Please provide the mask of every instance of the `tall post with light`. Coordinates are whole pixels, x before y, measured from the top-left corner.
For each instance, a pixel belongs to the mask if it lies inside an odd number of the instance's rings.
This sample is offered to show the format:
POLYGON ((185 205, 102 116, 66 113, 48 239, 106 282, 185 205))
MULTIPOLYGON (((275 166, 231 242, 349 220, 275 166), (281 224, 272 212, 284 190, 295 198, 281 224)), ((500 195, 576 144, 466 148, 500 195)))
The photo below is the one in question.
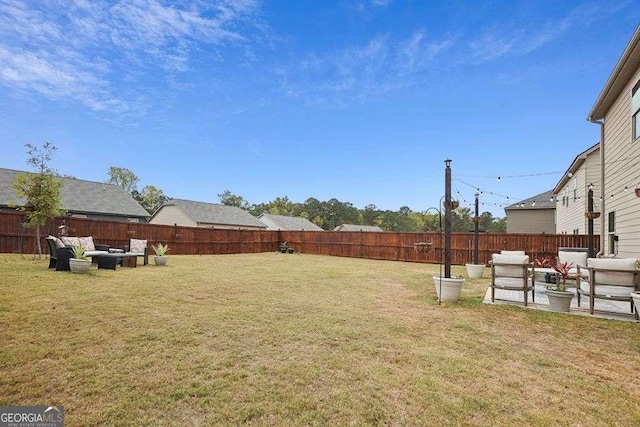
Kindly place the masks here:
POLYGON ((595 257, 594 242, 594 219, 600 216, 600 212, 594 212, 593 209, 594 205, 593 200, 593 184, 589 184, 587 202, 588 202, 586 216, 588 220, 587 224, 588 226, 588 256, 591 258, 595 257))
POLYGON ((445 247, 444 262, 445 266, 444 275, 445 278, 451 278, 451 242, 452 220, 452 214, 451 210, 452 206, 451 191, 451 159, 446 158, 445 163, 445 200, 444 204, 445 210, 445 231, 444 229, 445 247))
POLYGON ((474 228, 474 245, 473 260, 473 264, 478 265, 479 263, 479 254, 478 256, 479 249, 479 219, 480 221, 479 214, 479 193, 475 193, 475 205, 474 228))

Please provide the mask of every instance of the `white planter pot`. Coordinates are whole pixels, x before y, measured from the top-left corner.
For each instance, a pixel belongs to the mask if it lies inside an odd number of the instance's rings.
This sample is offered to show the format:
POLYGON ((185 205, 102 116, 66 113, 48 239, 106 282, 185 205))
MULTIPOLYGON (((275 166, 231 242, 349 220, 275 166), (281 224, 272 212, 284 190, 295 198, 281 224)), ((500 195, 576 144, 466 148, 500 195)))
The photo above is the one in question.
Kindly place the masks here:
POLYGON ((69 261, 70 270, 75 273, 83 273, 87 271, 88 271, 92 264, 91 260, 83 260, 74 258, 70 258, 69 261))
POLYGON ((555 291, 547 289, 546 292, 548 298, 551 311, 558 312, 570 312, 570 307, 571 301, 574 295, 574 292, 564 291, 555 291))
POLYGON ((467 269, 468 277, 471 279, 477 279, 482 278, 483 273, 485 268, 485 265, 477 264, 465 264, 465 265, 467 269))
POLYGON ((464 282, 464 278, 448 278, 437 276, 433 276, 434 283, 439 301, 446 302, 455 302, 459 300, 460 293, 464 282))
POLYGON ((157 266, 163 266, 167 264, 167 261, 168 257, 166 256, 154 256, 154 261, 157 266))
POLYGON ((631 292, 631 296, 633 300, 634 304, 634 307, 637 314, 640 315, 640 292, 631 292))

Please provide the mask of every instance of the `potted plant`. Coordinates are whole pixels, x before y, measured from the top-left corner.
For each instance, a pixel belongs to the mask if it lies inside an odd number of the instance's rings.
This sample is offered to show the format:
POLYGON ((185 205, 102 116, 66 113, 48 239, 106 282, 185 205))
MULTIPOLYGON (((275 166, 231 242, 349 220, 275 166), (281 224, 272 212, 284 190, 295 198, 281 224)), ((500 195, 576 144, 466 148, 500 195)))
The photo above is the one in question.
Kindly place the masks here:
POLYGON ((471 279, 477 279, 482 278, 483 273, 485 269, 485 265, 483 264, 478 264, 469 263, 465 264, 467 270, 468 276, 471 279))
POLYGON ((153 248, 155 253, 154 260, 155 264, 159 266, 164 266, 167 262, 167 258, 166 254, 169 250, 169 249, 168 245, 164 245, 161 243, 159 243, 153 246, 153 248))
POLYGON ((569 276, 569 269, 572 267, 573 263, 564 262, 551 267, 557 272, 555 283, 547 285, 546 292, 551 310, 557 312, 569 312, 571 301, 575 293, 567 290, 566 281, 569 276))
POLYGON ((452 278, 443 277, 440 275, 433 275, 434 285, 435 285, 438 301, 443 302, 458 302, 464 281, 463 276, 451 277, 452 278))
POLYGON ((91 266, 91 259, 85 256, 85 251, 83 247, 78 245, 72 248, 73 257, 69 259, 70 270, 75 273, 83 273, 87 271, 91 266))

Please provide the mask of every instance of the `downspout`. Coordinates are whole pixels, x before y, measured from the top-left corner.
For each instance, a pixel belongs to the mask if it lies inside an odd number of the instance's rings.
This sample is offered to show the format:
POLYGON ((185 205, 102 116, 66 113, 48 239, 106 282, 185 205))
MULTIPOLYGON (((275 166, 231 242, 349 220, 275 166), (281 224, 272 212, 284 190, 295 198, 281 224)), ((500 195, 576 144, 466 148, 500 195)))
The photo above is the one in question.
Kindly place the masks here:
POLYGON ((605 193, 605 178, 604 145, 604 136, 605 138, 604 127, 605 124, 604 119, 600 120, 595 120, 590 116, 588 119, 589 122, 600 125, 600 139, 599 143, 600 157, 601 168, 600 173, 601 191, 600 210, 601 214, 600 219, 600 249, 596 256, 599 257, 603 255, 606 242, 605 235, 605 203, 606 197, 604 197, 605 193))

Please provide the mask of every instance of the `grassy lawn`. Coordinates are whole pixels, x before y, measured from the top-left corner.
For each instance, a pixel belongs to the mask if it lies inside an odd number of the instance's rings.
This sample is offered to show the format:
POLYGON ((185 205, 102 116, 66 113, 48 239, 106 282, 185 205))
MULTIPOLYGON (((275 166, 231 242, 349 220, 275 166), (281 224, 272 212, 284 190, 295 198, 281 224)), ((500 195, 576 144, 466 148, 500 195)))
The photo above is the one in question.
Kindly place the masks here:
MULTIPOLYGON (((638 425, 640 421, 640 324, 482 304, 488 280, 465 281, 461 303, 438 305, 431 276, 439 266, 331 257, 266 253, 248 255, 170 256, 168 266, 93 270, 87 276, 47 270, 48 261, 35 261, 15 255, 0 254, 0 405, 64 405, 67 425, 156 425, 266 424, 533 425, 638 425)), ((462 267, 454 267, 453 274, 465 274, 462 267)))

